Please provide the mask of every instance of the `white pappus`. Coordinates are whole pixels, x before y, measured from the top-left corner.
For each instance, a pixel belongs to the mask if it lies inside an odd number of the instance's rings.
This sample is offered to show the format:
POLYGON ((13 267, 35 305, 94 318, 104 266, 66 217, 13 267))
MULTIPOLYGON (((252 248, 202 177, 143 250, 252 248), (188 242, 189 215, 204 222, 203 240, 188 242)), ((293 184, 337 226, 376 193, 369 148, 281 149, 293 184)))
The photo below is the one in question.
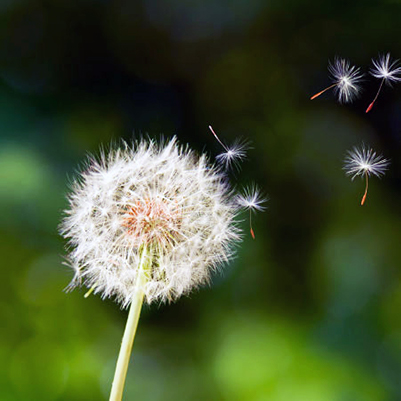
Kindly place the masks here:
POLYGON ((371 102, 366 110, 367 114, 372 108, 380 93, 384 83, 388 84, 390 87, 393 82, 401 81, 401 68, 399 64, 398 60, 392 60, 389 52, 385 55, 381 55, 376 59, 372 59, 373 67, 370 71, 370 74, 374 77, 381 80, 379 88, 372 102, 371 102))
POLYGON ((252 225, 252 212, 263 211, 267 208, 263 205, 268 201, 268 197, 262 195, 258 187, 254 184, 244 188, 242 194, 237 195, 237 202, 240 207, 246 210, 249 210, 250 232, 253 238, 255 239, 254 231, 252 225))
POLYGON ((361 201, 361 205, 364 204, 367 196, 369 181, 369 176, 372 174, 380 178, 384 175, 391 161, 385 159, 382 155, 378 155, 373 149, 362 144, 361 148, 355 147, 349 151, 344 161, 344 169, 347 175, 351 176, 352 181, 358 176, 365 177, 366 182, 365 187, 365 191, 361 201))
POLYGON ((114 297, 124 307, 128 307, 136 290, 139 268, 145 264, 143 290, 147 302, 174 300, 209 280, 210 273, 233 256, 233 245, 241 238, 236 219, 239 209, 225 175, 209 163, 205 155, 198 156, 186 147, 180 146, 174 138, 168 142, 161 144, 151 140, 141 140, 130 146, 126 144, 122 149, 111 149, 107 154, 103 152, 99 159, 90 158, 85 169, 72 185, 72 191, 68 197, 69 205, 61 225, 61 234, 70 241, 68 263, 76 272, 70 288, 83 284, 105 297, 114 297))
POLYGON ((334 89, 336 95, 340 103, 348 103, 353 101, 359 94, 361 89, 360 84, 363 75, 358 67, 351 65, 349 61, 345 59, 336 57, 333 63, 329 62, 328 68, 333 84, 312 96, 311 101, 330 89, 334 89))

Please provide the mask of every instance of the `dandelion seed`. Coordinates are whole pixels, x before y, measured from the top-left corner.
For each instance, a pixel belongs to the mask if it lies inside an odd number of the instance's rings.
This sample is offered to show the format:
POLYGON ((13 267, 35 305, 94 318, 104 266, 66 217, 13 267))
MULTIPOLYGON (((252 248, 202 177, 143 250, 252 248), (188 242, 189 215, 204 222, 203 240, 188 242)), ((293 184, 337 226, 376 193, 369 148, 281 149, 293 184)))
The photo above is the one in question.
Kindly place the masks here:
POLYGON ((230 169, 234 165, 239 171, 240 167, 240 162, 247 158, 248 143, 240 140, 236 140, 230 147, 227 147, 226 151, 216 156, 216 160, 220 163, 224 165, 226 169, 230 169))
POLYGON ((379 88, 372 102, 371 102, 366 110, 366 114, 371 110, 380 93, 385 81, 390 87, 392 82, 396 82, 401 81, 401 67, 397 59, 393 61, 391 59, 390 53, 386 53, 388 54, 379 56, 377 60, 372 59, 373 67, 370 71, 370 74, 374 77, 381 80, 379 88))
POLYGON ((346 172, 346 174, 352 176, 351 179, 354 180, 358 176, 365 177, 366 184, 365 185, 365 190, 361 201, 361 205, 364 205, 368 193, 369 177, 372 174, 380 178, 384 175, 389 166, 390 162, 381 155, 377 155, 374 150, 363 145, 360 148, 354 147, 352 151, 348 151, 348 154, 345 159, 343 168, 346 172))
POLYGON ((117 364, 110 399, 114 401, 121 400, 129 359, 141 308, 144 298, 148 303, 174 300, 208 281, 212 272, 233 256, 233 245, 240 240, 240 231, 235 221, 239 208, 225 177, 219 170, 209 164, 206 155, 198 157, 186 147, 179 146, 174 137, 170 142, 158 145, 153 141, 142 140, 132 146, 111 150, 107 155, 104 151, 99 159, 90 158, 85 169, 73 184, 65 217, 61 225, 61 234, 69 240, 69 263, 76 273, 70 285, 71 289, 81 284, 90 288, 87 294, 100 293, 103 298, 113 297, 124 307, 131 306, 117 364))
POLYGON ((240 207, 244 209, 249 210, 250 232, 254 240, 255 238, 254 231, 252 225, 252 212, 254 213, 258 211, 263 211, 267 208, 263 204, 267 202, 267 198, 261 195, 260 191, 256 185, 252 185, 243 189, 243 193, 237 196, 237 201, 240 207))
POLYGON ((333 84, 312 96, 311 101, 330 89, 334 89, 340 103, 347 103, 352 101, 359 95, 360 89, 360 84, 363 74, 360 73, 360 68, 353 66, 351 66, 349 61, 341 58, 335 58, 334 63, 329 63, 328 68, 333 84))
POLYGON ((211 126, 209 125, 210 130, 225 151, 217 156, 216 159, 218 162, 224 165, 226 169, 230 168, 234 165, 238 170, 240 167, 240 162, 247 158, 247 151, 249 148, 248 142, 244 141, 236 140, 231 147, 226 146, 219 138, 211 126))

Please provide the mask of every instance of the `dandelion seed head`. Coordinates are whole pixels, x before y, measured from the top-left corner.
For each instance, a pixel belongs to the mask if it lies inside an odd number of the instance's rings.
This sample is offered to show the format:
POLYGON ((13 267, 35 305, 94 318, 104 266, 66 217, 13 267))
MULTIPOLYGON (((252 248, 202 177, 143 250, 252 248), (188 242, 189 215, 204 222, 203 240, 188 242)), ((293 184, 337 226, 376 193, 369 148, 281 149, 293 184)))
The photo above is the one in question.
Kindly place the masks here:
POLYGON ((389 52, 385 55, 379 55, 377 59, 372 59, 373 66, 370 70, 371 75, 378 79, 383 79, 389 84, 393 82, 401 81, 401 67, 398 60, 392 60, 389 52))
POLYGON ((363 145, 360 147, 355 147, 350 151, 348 153, 344 161, 344 165, 343 169, 345 170, 346 174, 352 176, 352 181, 355 177, 359 176, 363 177, 366 173, 369 177, 372 174, 380 178, 384 175, 390 163, 389 160, 385 159, 382 155, 378 155, 373 149, 363 145))
POLYGON ((352 101, 359 95, 361 87, 360 88, 360 83, 363 76, 360 71, 360 68, 351 65, 349 61, 345 59, 339 58, 335 58, 334 63, 330 63, 328 68, 332 78, 334 84, 336 84, 334 88, 336 94, 340 103, 347 103, 352 101))
POLYGON ((174 300, 208 281, 212 272, 233 256, 233 245, 240 240, 240 231, 236 223, 236 216, 239 209, 225 177, 221 171, 210 165, 205 155, 198 156, 186 147, 180 146, 175 138, 168 142, 160 144, 144 139, 130 146, 125 144, 123 148, 102 152, 99 158, 91 157, 82 172, 72 184, 72 191, 68 197, 69 205, 61 225, 61 233, 69 242, 68 264, 75 270, 75 276, 70 285, 71 289, 82 284, 101 294, 103 298, 113 297, 124 307, 129 305, 135 292, 139 266, 145 248, 149 259, 146 272, 146 282, 143 289, 147 302, 174 300))

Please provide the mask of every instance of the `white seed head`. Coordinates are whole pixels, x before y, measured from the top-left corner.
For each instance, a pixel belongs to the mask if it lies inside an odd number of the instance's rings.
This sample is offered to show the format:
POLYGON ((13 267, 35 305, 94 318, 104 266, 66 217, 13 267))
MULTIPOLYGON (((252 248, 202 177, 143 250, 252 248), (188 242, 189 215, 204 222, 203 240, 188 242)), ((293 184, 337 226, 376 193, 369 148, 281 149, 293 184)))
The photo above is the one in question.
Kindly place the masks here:
POLYGON ((372 174, 380 178, 380 177, 384 175, 389 166, 390 162, 381 155, 376 154, 374 150, 363 145, 360 147, 354 147, 353 150, 349 151, 344 161, 344 166, 343 168, 346 172, 346 174, 352 176, 352 181, 355 177, 359 176, 363 177, 366 173, 369 177, 372 174))
POLYGON ((337 84, 333 87, 340 103, 347 103, 352 101, 359 95, 360 91, 360 82, 363 76, 360 72, 360 68, 351 65, 349 61, 341 58, 335 58, 334 63, 329 63, 328 69, 332 77, 333 83, 337 84))
POLYGON ((380 79, 384 79, 389 85, 393 82, 401 81, 401 68, 398 60, 392 60, 389 52, 385 55, 381 55, 376 59, 372 59, 373 66, 370 70, 370 74, 376 78, 380 79))
POLYGON ((226 179, 221 171, 210 165, 205 155, 198 157, 189 149, 178 145, 174 137, 169 143, 157 144, 151 140, 142 140, 130 146, 126 145, 121 149, 112 149, 107 154, 103 152, 99 158, 90 158, 85 169, 73 184, 65 217, 61 225, 61 234, 69 240, 69 264, 76 272, 70 288, 83 284, 105 297, 114 297, 124 307, 129 305, 135 292, 141 258, 146 253, 148 260, 145 272, 146 282, 143 289, 147 302, 173 300, 208 281, 212 272, 233 255, 233 244, 241 238, 235 219, 238 208, 226 179))
POLYGON ((246 209, 254 212, 259 211, 263 211, 267 208, 264 205, 268 199, 262 195, 259 189, 256 185, 251 185, 243 189, 243 193, 237 196, 237 203, 242 209, 246 209))

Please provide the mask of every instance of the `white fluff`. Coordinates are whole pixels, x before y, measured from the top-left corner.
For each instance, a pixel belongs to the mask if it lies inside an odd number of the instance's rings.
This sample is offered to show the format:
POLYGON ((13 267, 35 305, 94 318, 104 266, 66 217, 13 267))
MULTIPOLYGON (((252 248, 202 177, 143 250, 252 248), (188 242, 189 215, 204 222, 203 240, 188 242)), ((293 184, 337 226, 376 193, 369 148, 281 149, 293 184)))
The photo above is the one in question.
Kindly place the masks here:
POLYGON ((104 297, 114 297, 124 308, 129 305, 136 289, 135 285, 141 253, 145 246, 151 258, 151 267, 146 273, 147 281, 143 289, 147 302, 174 300, 196 287, 207 282, 211 272, 217 269, 220 264, 229 260, 233 253, 233 244, 240 239, 240 232, 235 220, 238 208, 226 179, 222 172, 209 164, 205 154, 198 157, 190 149, 178 145, 175 137, 167 143, 158 145, 153 140, 142 140, 132 145, 102 153, 99 159, 90 157, 87 165, 73 184, 69 198, 69 207, 61 225, 61 234, 69 240, 69 254, 68 263, 76 272, 69 288, 84 284, 104 297))
POLYGON ((360 91, 360 82, 362 78, 362 75, 359 68, 352 66, 348 60, 340 58, 335 58, 334 63, 330 63, 328 68, 334 83, 335 84, 334 89, 340 103, 347 103, 351 102, 359 95, 360 91))
POLYGON ((363 177, 366 173, 369 177, 372 174, 379 178, 384 175, 389 166, 390 162, 381 155, 376 153, 372 148, 369 148, 363 144, 361 147, 354 147, 353 150, 349 151, 344 161, 344 165, 343 169, 345 170, 346 174, 351 176, 353 181, 355 177, 359 176, 363 177))
POLYGON ((385 55, 381 55, 376 59, 372 59, 373 67, 370 71, 371 75, 378 79, 384 79, 389 84, 392 82, 396 82, 401 81, 401 68, 398 60, 392 60, 389 52, 385 55))

